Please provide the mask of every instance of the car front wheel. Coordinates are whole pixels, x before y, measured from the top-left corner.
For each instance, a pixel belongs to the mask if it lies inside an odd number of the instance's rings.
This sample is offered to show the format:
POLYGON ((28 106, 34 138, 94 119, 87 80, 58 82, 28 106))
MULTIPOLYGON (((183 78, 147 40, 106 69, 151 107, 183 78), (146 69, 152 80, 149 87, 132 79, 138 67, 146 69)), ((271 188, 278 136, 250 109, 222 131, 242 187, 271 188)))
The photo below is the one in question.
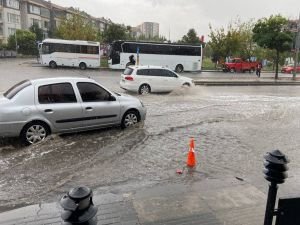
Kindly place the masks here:
POLYGON ((46 124, 42 123, 43 122, 35 121, 37 122, 33 122, 26 125, 21 132, 20 136, 23 143, 27 145, 29 145, 37 143, 44 140, 49 134, 50 133, 48 128, 46 124))
POLYGON ((132 126, 138 123, 139 121, 139 116, 137 112, 135 111, 128 111, 128 113, 127 111, 123 117, 121 125, 122 128, 127 128, 132 126))

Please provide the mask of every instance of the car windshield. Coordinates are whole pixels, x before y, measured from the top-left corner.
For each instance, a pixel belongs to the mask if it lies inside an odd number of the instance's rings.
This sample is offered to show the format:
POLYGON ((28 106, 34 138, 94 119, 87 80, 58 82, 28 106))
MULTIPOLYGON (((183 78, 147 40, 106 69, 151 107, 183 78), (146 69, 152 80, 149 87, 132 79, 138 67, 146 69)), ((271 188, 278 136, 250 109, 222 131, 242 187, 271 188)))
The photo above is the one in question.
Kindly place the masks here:
POLYGON ((9 99, 11 99, 18 93, 25 88, 31 85, 31 82, 29 80, 25 80, 23 81, 22 81, 18 83, 6 91, 3 95, 5 97, 9 99))
POLYGON ((133 69, 128 67, 124 70, 123 74, 126 75, 131 75, 133 71, 133 69))

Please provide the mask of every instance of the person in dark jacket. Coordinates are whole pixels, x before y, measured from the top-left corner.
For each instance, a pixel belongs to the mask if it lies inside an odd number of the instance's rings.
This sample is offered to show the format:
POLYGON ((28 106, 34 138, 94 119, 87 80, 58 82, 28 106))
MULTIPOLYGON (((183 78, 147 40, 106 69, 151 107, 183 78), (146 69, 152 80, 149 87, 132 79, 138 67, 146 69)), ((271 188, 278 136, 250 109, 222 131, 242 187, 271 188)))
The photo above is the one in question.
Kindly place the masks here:
POLYGON ((135 65, 136 61, 135 60, 134 55, 130 55, 132 56, 129 56, 129 60, 131 65, 135 65))
POLYGON ((257 77, 260 77, 262 66, 261 62, 259 62, 256 67, 256 73, 257 77))

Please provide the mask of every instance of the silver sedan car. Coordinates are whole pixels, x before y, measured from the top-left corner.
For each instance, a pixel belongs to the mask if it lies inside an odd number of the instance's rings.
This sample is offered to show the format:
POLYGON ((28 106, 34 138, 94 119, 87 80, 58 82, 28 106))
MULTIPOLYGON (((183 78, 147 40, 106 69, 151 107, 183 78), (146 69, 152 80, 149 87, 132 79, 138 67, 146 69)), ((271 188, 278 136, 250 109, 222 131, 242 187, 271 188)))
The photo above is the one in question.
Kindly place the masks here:
POLYGON ((146 116, 146 109, 141 101, 131 96, 111 92, 93 80, 88 78, 74 78, 66 77, 64 78, 54 78, 30 80, 23 81, 17 84, 4 93, 0 98, 0 137, 8 137, 19 136, 25 144, 32 144, 45 139, 45 137, 51 133, 67 133, 104 127, 119 125, 123 128, 128 127, 144 120, 146 116))

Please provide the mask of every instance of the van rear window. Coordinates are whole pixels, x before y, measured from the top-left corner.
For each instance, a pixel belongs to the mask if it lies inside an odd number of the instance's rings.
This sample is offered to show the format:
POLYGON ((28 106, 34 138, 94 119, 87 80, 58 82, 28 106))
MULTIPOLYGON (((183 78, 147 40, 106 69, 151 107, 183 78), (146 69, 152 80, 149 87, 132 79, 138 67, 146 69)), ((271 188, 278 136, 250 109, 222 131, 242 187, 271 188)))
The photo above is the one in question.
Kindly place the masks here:
POLYGON ((124 70, 124 73, 122 74, 127 75, 131 75, 133 71, 133 69, 128 67, 124 70))
POLYGON ((28 80, 23 80, 12 87, 3 94, 5 98, 11 99, 18 93, 25 88, 31 85, 31 82, 28 80))

